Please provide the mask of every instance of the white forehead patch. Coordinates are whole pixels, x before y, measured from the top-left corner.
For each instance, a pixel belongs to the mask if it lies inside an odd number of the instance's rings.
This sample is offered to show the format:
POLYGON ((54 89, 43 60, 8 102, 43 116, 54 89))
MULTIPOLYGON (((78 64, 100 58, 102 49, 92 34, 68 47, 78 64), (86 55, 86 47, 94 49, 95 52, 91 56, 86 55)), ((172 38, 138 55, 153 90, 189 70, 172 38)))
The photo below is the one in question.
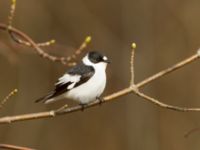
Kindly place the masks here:
POLYGON ((109 59, 105 56, 104 55, 103 60, 107 60, 109 59))

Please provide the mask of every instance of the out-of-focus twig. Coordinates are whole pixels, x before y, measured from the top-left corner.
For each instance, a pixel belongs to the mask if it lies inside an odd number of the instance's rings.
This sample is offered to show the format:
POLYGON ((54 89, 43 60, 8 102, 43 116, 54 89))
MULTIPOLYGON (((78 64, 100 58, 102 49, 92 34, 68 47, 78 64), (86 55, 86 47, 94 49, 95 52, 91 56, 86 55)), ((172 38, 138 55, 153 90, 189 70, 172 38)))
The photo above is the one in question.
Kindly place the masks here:
POLYGON ((12 0, 11 8, 10 10, 10 14, 8 18, 8 25, 7 25, 0 23, 0 30, 3 30, 8 31, 8 32, 13 40, 18 43, 27 46, 32 47, 38 54, 40 56, 54 62, 59 62, 65 65, 72 66, 76 64, 76 59, 78 55, 80 55, 81 52, 86 49, 87 45, 90 43, 91 39, 90 35, 86 37, 86 39, 76 51, 71 56, 65 57, 59 57, 51 55, 44 51, 41 47, 46 46, 48 46, 54 43, 55 43, 55 41, 54 39, 43 43, 36 43, 27 35, 23 32, 13 27, 12 24, 16 7, 16 0, 12 0))
POLYGON ((15 95, 18 91, 19 90, 15 89, 9 93, 0 103, 0 110, 3 106, 11 97, 15 95))
MULTIPOLYGON (((18 43, 24 45, 31 47, 32 46, 30 42, 23 40, 16 36, 14 32, 12 32, 12 24, 16 8, 16 0, 12 0, 11 3, 12 1, 10 9, 10 13, 8 17, 8 24, 7 26, 8 32, 13 40, 18 43)), ((50 45, 55 43, 55 40, 53 39, 46 42, 42 43, 39 43, 37 44, 39 47, 50 46, 50 45)))
POLYGON ((13 2, 11 4, 10 13, 8 17, 8 29, 11 28, 12 28, 12 22, 13 20, 16 7, 16 0, 12 0, 11 2, 13 2))
POLYGON ((186 132, 184 136, 186 138, 190 137, 191 135, 199 131, 200 131, 200 127, 195 127, 197 128, 194 128, 186 132))
POLYGON ((26 147, 16 146, 17 145, 4 144, 0 144, 0 149, 9 150, 36 150, 31 148, 26 147))

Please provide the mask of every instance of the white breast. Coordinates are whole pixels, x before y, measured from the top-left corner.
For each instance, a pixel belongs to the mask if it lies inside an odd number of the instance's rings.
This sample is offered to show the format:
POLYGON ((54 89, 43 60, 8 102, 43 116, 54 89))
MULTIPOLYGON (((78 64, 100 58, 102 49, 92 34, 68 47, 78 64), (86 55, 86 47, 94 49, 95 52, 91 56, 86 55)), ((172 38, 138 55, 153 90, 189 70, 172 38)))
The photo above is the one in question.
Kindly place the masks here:
POLYGON ((105 88, 106 82, 106 75, 105 71, 106 67, 107 64, 103 63, 100 63, 94 66, 95 70, 95 72, 93 76, 85 83, 75 88, 70 90, 70 91, 65 94, 65 97, 76 100, 82 104, 86 104, 94 100, 96 100, 96 97, 99 97, 103 92, 105 88))

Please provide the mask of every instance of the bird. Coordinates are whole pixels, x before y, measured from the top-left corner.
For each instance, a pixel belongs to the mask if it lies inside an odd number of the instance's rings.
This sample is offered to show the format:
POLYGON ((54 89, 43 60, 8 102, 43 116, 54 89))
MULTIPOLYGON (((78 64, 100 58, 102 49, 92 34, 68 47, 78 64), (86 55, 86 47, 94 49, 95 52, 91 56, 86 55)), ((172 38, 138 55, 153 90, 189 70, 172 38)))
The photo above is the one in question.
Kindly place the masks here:
POLYGON ((100 104, 102 102, 102 98, 100 97, 103 92, 105 88, 107 79, 106 76, 106 70, 107 66, 110 62, 106 56, 97 51, 90 51, 83 57, 81 62, 75 66, 69 69, 64 75, 59 78, 55 84, 54 90, 53 90, 46 95, 36 100, 35 102, 42 102, 46 104, 54 102, 61 99, 71 99, 79 103, 83 107, 91 102, 96 101, 94 100, 99 100, 100 104))

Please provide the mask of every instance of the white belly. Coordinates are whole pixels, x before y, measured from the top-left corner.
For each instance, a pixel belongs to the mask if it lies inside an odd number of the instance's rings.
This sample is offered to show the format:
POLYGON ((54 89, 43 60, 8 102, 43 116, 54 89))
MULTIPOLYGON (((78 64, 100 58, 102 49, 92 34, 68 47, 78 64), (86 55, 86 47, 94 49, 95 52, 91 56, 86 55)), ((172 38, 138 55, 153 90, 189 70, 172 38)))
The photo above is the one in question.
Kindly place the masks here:
POLYGON ((64 95, 67 98, 69 98, 77 101, 81 103, 82 104, 86 104, 92 101, 96 100, 96 97, 99 97, 103 92, 105 88, 106 82, 106 77, 105 70, 99 70, 97 71, 99 72, 95 71, 95 74, 85 83, 71 90, 64 95))

